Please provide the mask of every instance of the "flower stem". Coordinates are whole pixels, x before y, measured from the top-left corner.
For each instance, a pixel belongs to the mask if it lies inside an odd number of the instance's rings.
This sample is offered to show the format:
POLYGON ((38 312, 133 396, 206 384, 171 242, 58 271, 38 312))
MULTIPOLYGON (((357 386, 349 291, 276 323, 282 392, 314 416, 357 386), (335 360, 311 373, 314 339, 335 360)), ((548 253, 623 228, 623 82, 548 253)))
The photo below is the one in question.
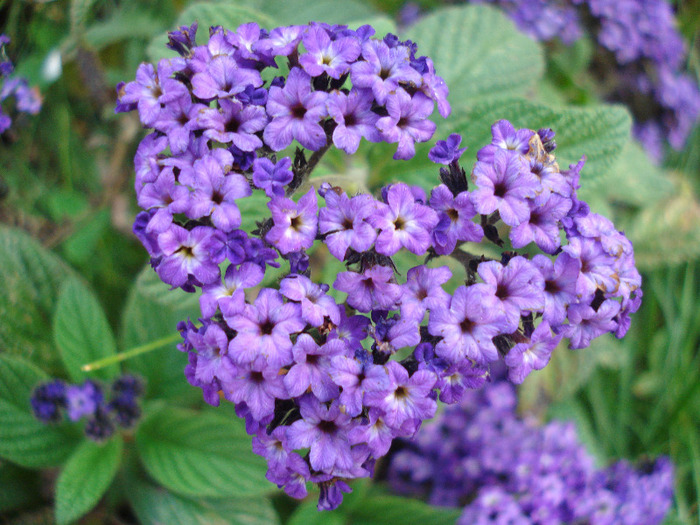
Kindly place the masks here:
POLYGON ((180 334, 176 333, 148 343, 140 346, 135 347, 120 353, 83 365, 80 370, 87 372, 96 370, 134 357, 160 348, 176 341, 181 338, 180 334))

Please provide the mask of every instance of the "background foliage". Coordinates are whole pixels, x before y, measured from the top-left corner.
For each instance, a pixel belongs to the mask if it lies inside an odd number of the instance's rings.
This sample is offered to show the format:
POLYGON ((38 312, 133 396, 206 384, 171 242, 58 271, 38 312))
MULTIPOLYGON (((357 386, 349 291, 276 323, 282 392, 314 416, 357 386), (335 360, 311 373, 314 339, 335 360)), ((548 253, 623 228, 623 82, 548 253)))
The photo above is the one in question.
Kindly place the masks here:
MULTIPOLYGON (((146 254, 129 231, 136 211, 132 188, 132 158, 141 133, 135 114, 114 116, 114 84, 132 78, 139 63, 169 55, 163 45, 167 29, 199 19, 201 40, 210 24, 232 28, 252 20, 266 27, 319 20, 356 26, 370 22, 381 32, 396 32, 419 43, 419 53, 431 56, 450 87, 453 116, 438 123, 437 139, 458 131, 469 146, 463 165, 473 162, 478 147, 489 141, 489 126, 501 117, 525 128, 552 127, 557 131, 558 157, 563 167, 587 155, 581 190, 594 209, 611 217, 634 242, 638 264, 645 271, 644 303, 624 341, 602 338, 592 348, 576 352, 558 351, 551 366, 528 379, 522 389, 522 407, 546 417, 572 418, 601 464, 623 457, 633 460, 669 453, 677 467, 677 495, 670 522, 697 523, 700 488, 700 335, 698 258, 700 254, 700 133, 697 128, 684 151, 671 154, 663 166, 653 166, 642 149, 629 139, 630 117, 624 107, 602 105, 586 68, 590 56, 584 45, 545 48, 517 32, 506 16, 487 6, 442 5, 430 0, 418 2, 427 14, 407 31, 395 27, 400 0, 345 1, 255 0, 233 2, 64 0, 38 3, 0 1, 0 30, 11 37, 10 53, 18 71, 41 89, 45 103, 39 116, 19 118, 0 144, 0 367, 0 517, 10 522, 69 523, 88 513, 87 521, 161 523, 452 523, 460 513, 389 495, 381 483, 360 482, 339 510, 318 516, 314 500, 298 504, 277 494, 264 478, 264 462, 250 452, 250 441, 231 407, 207 408, 181 375, 187 357, 174 350, 176 321, 197 316, 198 302, 183 292, 169 292, 146 265, 146 254), (74 425, 44 426, 32 417, 28 399, 34 386, 52 375, 80 382, 86 375, 80 365, 135 348, 156 349, 87 375, 108 380, 124 370, 141 375, 147 382, 145 417, 136 430, 99 446, 83 441, 74 425), (61 71, 49 67, 60 55, 61 71)), ((375 189, 395 179, 430 187, 436 182, 436 169, 427 160, 428 144, 418 148, 416 159, 396 165, 391 145, 365 145, 355 157, 330 153, 314 175, 353 188, 375 189)), ((689 67, 698 74, 698 1, 677 2, 680 26, 691 45, 689 67)))

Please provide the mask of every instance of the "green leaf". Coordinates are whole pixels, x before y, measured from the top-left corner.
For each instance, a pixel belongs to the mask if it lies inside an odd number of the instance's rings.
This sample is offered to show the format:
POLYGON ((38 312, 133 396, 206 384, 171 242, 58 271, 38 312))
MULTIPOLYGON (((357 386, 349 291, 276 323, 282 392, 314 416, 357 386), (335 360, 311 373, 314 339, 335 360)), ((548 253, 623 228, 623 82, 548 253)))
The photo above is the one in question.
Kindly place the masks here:
POLYGON ((127 5, 115 10, 111 17, 104 21, 91 24, 85 33, 84 40, 94 49, 98 51, 111 44, 124 40, 139 38, 150 39, 165 29, 164 19, 151 11, 143 8, 143 4, 127 5))
POLYGON ((25 233, 18 230, 0 227, 0 278, 3 288, 0 299, 0 347, 3 352, 26 357, 42 364, 42 368, 49 370, 57 370, 60 366, 58 356, 54 349, 51 333, 49 329, 61 283, 73 273, 60 259, 40 245, 25 233))
POLYGON ((476 99, 496 96, 501 97, 524 92, 542 77, 544 69, 543 51, 537 43, 516 29, 512 21, 497 9, 483 5, 466 5, 440 9, 426 16, 408 30, 406 36, 418 44, 419 54, 432 58, 437 74, 444 78, 450 91, 449 101, 455 109, 473 105, 476 99))
MULTIPOLYGON (((561 168, 566 169, 585 155, 587 160, 581 176, 581 186, 588 189, 601 187, 600 181, 605 180, 606 186, 616 183, 615 173, 610 170, 628 140, 631 122, 628 112, 620 106, 601 106, 582 108, 552 108, 522 99, 487 100, 473 107, 456 113, 443 125, 439 139, 445 139, 449 133, 460 133, 463 138, 462 146, 469 146, 461 160, 462 165, 469 174, 476 159, 477 150, 491 142, 491 125, 501 119, 507 119, 517 128, 527 128, 535 130, 550 126, 556 133, 557 148, 555 154, 561 168)), ((413 161, 398 165, 393 174, 395 178, 414 184, 418 184, 427 189, 438 183, 438 167, 426 160, 428 145, 423 145, 413 161)), ((381 179, 382 166, 373 170, 372 180, 381 179)))
POLYGON ((67 457, 76 443, 75 436, 69 427, 43 424, 34 418, 31 409, 30 401, 32 390, 42 382, 48 380, 48 376, 29 362, 8 355, 0 355, 0 456, 16 464, 30 468, 37 468, 57 465, 67 457))
POLYGON ((317 502, 315 497, 302 503, 291 515, 287 525, 344 525, 347 521, 347 517, 345 513, 345 502, 336 510, 319 512, 317 508, 317 502))
POLYGON ((243 422, 239 419, 233 419, 209 412, 198 413, 174 408, 166 408, 152 415, 142 422, 136 434, 137 445, 142 461, 149 473, 162 485, 182 495, 201 497, 223 497, 257 495, 271 490, 272 486, 265 478, 266 462, 250 450, 250 439, 245 432, 243 422))
MULTIPOLYGON (((177 333, 177 323, 188 318, 197 319, 200 314, 198 300, 195 294, 188 294, 181 290, 173 290, 161 281, 151 267, 147 266, 139 275, 129 294, 122 319, 122 332, 121 348, 128 349, 140 346, 177 333)), ((188 384, 182 371, 187 364, 187 355, 178 351, 175 343, 124 361, 123 368, 140 375, 147 380, 148 397, 158 397, 175 398, 183 402, 202 398, 199 390, 188 384)))
POLYGON ((120 465, 123 446, 122 438, 114 438, 103 444, 98 444, 91 441, 84 441, 67 462, 58 479, 56 487, 56 520, 59 525, 69 523, 84 515, 96 505, 107 490, 115 476, 120 465))
POLYGON ((138 518, 139 522, 145 525, 156 525, 172 523, 181 523, 207 525, 274 525, 279 523, 279 519, 269 499, 261 497, 235 498, 228 498, 220 500, 194 499, 175 494, 155 485, 139 480, 130 480, 127 496, 138 518))
MULTIPOLYGON (((295 24, 307 24, 311 21, 321 21, 332 24, 347 24, 364 20, 370 20, 378 15, 377 11, 370 7, 367 3, 354 0, 344 0, 340 2, 333 0, 318 0, 314 2, 309 2, 305 0, 262 0, 260 9, 286 25, 295 24)), ((377 35, 382 37, 385 35, 377 35)))
POLYGON ((0 514, 16 509, 36 507, 40 504, 41 500, 39 495, 40 491, 40 486, 38 473, 22 469, 9 463, 0 464, 0 495, 0 514))
POLYGON ((79 382, 89 377, 97 377, 107 380, 119 375, 119 367, 115 365, 107 366, 89 374, 80 370, 82 366, 98 359, 114 355, 117 351, 113 335, 101 306, 92 292, 79 279, 71 279, 65 283, 60 292, 53 324, 55 341, 69 375, 73 381, 79 382))
POLYGON ((462 509, 457 509, 432 506, 420 501, 386 494, 367 498, 359 505, 353 508, 349 523, 361 525, 423 525, 427 523, 434 525, 453 525, 461 514, 462 509))
MULTIPOLYGON (((191 25, 194 21, 198 22, 197 44, 202 45, 207 43, 209 27, 218 25, 230 30, 235 30, 243 23, 256 22, 263 28, 272 29, 278 25, 273 16, 264 13, 248 7, 224 2, 202 2, 193 4, 184 10, 178 17, 176 26, 191 25)), ((167 32, 153 39, 147 48, 147 54, 151 60, 155 62, 162 58, 178 56, 174 51, 168 49, 165 45, 168 41, 167 32)))

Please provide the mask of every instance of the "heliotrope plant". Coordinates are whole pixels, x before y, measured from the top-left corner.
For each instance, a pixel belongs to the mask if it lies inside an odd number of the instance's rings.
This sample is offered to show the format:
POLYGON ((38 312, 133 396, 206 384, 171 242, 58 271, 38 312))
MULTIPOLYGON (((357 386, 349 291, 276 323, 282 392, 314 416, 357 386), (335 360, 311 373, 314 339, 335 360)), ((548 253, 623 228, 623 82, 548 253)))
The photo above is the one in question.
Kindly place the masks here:
POLYGON ((144 126, 155 130, 141 141, 135 158, 137 199, 142 209, 133 229, 149 253, 153 268, 167 285, 200 294, 201 319, 182 321, 180 350, 188 353, 187 381, 202 389, 205 401, 217 406, 222 398, 234 404, 253 439, 253 450, 268 461, 267 478, 295 498, 305 497, 308 481, 320 485, 319 510, 338 507, 350 479, 371 476, 375 461, 386 454, 394 438, 414 436, 423 420, 434 417, 438 400, 456 404, 467 390, 482 386, 493 363, 504 360, 514 382, 545 366, 558 343, 566 337, 574 349, 609 331, 622 338, 641 299, 641 278, 635 267, 631 243, 607 219, 594 213, 576 196, 584 160, 564 171, 557 165, 553 130, 515 129, 507 120, 493 124, 493 142, 481 149, 469 180, 459 161, 464 149, 457 134, 437 143, 428 156, 440 167, 440 183, 429 193, 401 182, 384 187, 378 195, 350 194, 327 183, 308 188, 307 177, 332 145, 351 155, 362 141, 397 143, 394 160, 413 158, 416 143, 430 140, 437 126, 428 119, 436 103, 441 116, 449 116, 448 91, 429 58, 417 55, 417 45, 390 35, 378 40, 369 25, 356 30, 319 23, 264 30, 252 22, 232 31, 213 26, 207 45, 196 46, 196 23, 170 34, 168 45, 182 56, 140 66, 135 81, 118 85, 118 112, 137 110, 144 126), (254 193, 265 194, 269 211, 253 231, 243 231, 238 202, 254 193), (331 282, 318 282, 308 254, 318 247, 347 265, 331 282), (451 257, 463 264, 467 279, 446 291, 454 275, 438 258, 451 257), (400 276, 393 260, 401 251, 424 259, 400 276), (496 259, 481 255, 479 243, 493 245, 500 254, 496 259), (300 146, 293 154, 276 158, 296 141, 300 146), (288 72, 275 77, 270 68, 288 72))
MULTIPOLYGON (((22 112, 30 114, 37 114, 41 108, 42 100, 40 95, 37 89, 29 87, 26 78, 18 76, 12 76, 14 69, 12 62, 7 57, 5 51, 5 46, 10 42, 10 38, 4 34, 0 34, 0 103, 5 103, 6 100, 15 99, 14 109, 18 112, 22 112)), ((3 133, 11 127, 12 121, 7 108, 0 107, 0 133, 3 133)))

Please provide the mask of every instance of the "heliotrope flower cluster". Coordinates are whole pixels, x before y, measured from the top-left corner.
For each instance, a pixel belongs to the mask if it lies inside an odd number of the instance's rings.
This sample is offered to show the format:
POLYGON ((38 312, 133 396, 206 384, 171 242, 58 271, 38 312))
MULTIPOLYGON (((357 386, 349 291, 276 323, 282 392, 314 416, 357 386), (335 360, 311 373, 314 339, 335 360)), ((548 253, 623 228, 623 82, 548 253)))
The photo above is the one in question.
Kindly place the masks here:
POLYGON ((166 284, 199 294, 202 318, 179 324, 189 362, 184 374, 212 406, 223 398, 234 404, 253 438, 253 450, 268 460, 268 479, 296 498, 305 497, 309 480, 320 487, 319 509, 339 506, 349 479, 371 476, 376 459, 386 454, 394 438, 414 436, 423 421, 434 416, 438 399, 451 404, 486 380, 491 363, 505 359, 516 382, 545 365, 558 341, 567 336, 575 349, 608 331, 622 337, 641 296, 631 245, 606 219, 593 213, 575 196, 583 162, 561 172, 551 152, 555 147, 552 130, 516 130, 505 120, 495 124, 493 143, 482 149, 472 175, 473 191, 459 162, 461 137, 454 135, 437 143, 428 156, 440 166, 441 183, 430 192, 400 182, 383 188, 379 196, 347 193, 326 183, 291 199, 330 145, 352 154, 362 139, 397 143, 396 160, 414 155, 414 143, 430 140, 436 125, 427 119, 436 103, 443 116, 448 114, 447 87, 435 73, 430 58, 416 56, 416 45, 389 35, 378 41, 368 25, 358 29, 316 23, 265 30, 247 23, 234 32, 214 27, 206 47, 195 44, 196 24, 170 34, 170 44, 182 57, 140 66, 136 80, 119 86, 118 112, 137 108, 143 125, 156 129, 140 143, 135 160, 137 197, 141 208, 133 229, 151 255, 152 266, 166 284), (449 255, 463 263, 467 278, 458 286, 447 264, 417 264, 400 276, 393 258, 401 251, 432 260, 449 255), (329 283, 314 281, 309 253, 319 245, 347 267, 329 283), (265 194, 270 215, 261 214, 255 231, 242 231, 239 201, 254 193, 265 194), (538 247, 544 254, 531 257, 508 248, 497 261, 471 254, 463 248, 486 240, 502 247, 506 234, 514 249, 538 247), (268 67, 287 63, 289 75, 263 80, 268 67), (275 156, 296 141, 300 146, 292 158, 275 156), (283 268, 274 282, 268 267, 283 268))
POLYGON ((626 103, 636 116, 635 135, 655 160, 663 157, 663 146, 666 141, 677 150, 682 149, 700 114, 700 90, 691 76, 683 72, 687 50, 677 26, 672 7, 666 0, 470 0, 475 3, 490 3, 498 5, 511 17, 521 31, 540 41, 560 40, 566 44, 571 44, 588 32, 593 35, 600 47, 594 63, 593 73, 605 76, 605 84, 615 86, 606 96, 611 100, 626 103))
POLYGON ((93 380, 87 380, 80 384, 67 384, 61 380, 53 380, 37 386, 34 390, 30 401, 35 417, 44 423, 57 423, 63 421, 65 416, 73 423, 82 419, 86 420, 84 431, 86 436, 93 441, 104 441, 114 434, 117 428, 128 429, 133 427, 141 416, 141 409, 138 401, 143 392, 143 384, 140 379, 132 375, 125 374, 114 380, 108 388, 93 380))
POLYGON ((479 391, 471 391, 465 395, 460 405, 450 407, 422 429, 415 440, 399 442, 404 447, 392 456, 387 475, 391 487, 399 493, 427 499, 432 504, 464 508, 458 523, 471 525, 504 524, 512 525, 589 523, 593 525, 654 525, 661 524, 673 500, 673 466, 667 457, 634 468, 624 460, 605 468, 596 468, 593 459, 579 440, 573 423, 557 421, 542 425, 531 417, 519 417, 516 412, 517 399, 513 385, 497 380, 479 391))
MULTIPOLYGON (((5 45, 9 43, 10 39, 5 34, 0 34, 0 104, 13 96, 15 100, 14 107, 16 111, 32 114, 38 113, 41 107, 41 96, 36 88, 30 88, 25 77, 10 76, 14 69, 12 62, 6 57, 5 50, 5 45)), ((12 121, 11 117, 0 107, 0 133, 3 133, 10 128, 12 121)))

